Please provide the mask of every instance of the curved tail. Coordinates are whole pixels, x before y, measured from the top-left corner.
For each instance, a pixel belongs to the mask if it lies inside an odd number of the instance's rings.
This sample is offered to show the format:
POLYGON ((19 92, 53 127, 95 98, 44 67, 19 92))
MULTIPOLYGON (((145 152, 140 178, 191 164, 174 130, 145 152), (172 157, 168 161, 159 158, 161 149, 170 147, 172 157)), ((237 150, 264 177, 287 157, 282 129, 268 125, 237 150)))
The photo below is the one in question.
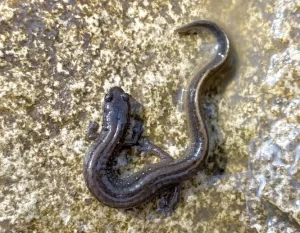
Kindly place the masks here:
POLYGON ((191 34, 195 33, 199 31, 203 28, 207 29, 213 34, 217 41, 217 46, 218 46, 216 55, 215 58, 209 63, 213 63, 217 65, 218 65, 218 61, 223 62, 227 57, 229 50, 229 40, 226 34, 222 28, 215 23, 211 21, 205 20, 199 20, 188 24, 176 29, 175 32, 181 34, 191 34))

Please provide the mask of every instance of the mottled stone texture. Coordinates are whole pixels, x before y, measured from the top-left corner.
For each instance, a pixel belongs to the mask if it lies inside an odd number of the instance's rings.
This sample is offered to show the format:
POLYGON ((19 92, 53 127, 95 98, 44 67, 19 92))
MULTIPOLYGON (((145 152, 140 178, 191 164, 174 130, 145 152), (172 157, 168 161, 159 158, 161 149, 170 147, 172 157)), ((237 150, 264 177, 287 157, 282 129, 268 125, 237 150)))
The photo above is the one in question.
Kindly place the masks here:
MULTIPOLYGON (((248 1, 234 0, 132 1, 84 1, 66 0, 60 1, 4 1, 0 3, 0 183, 0 232, 215 232, 300 232, 300 145, 300 69, 300 37, 299 24, 300 2, 289 0, 270 0, 248 1), (144 107, 145 133, 177 159, 184 151, 188 137, 181 98, 187 80, 204 64, 212 58, 215 44, 212 40, 193 36, 185 38, 172 34, 175 28, 196 19, 209 19, 221 24, 230 36, 234 51, 234 71, 226 73, 211 85, 203 97, 211 139, 210 153, 196 177, 184 182, 181 201, 175 213, 167 217, 156 213, 156 202, 151 202, 133 210, 124 211, 108 208, 95 201, 85 186, 82 175, 82 163, 90 142, 86 139, 86 128, 90 120, 101 121, 101 104, 105 91, 115 85, 119 85, 136 98, 144 107)), ((130 163, 132 167, 141 162, 137 156, 130 163)))

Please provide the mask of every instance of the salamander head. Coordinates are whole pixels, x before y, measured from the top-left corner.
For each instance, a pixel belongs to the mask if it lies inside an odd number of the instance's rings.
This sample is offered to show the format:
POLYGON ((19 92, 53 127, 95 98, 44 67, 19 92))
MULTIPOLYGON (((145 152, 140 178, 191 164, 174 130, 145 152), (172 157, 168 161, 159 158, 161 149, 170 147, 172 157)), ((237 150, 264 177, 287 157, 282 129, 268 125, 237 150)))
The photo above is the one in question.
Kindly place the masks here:
POLYGON ((104 113, 103 126, 108 129, 112 127, 117 127, 117 125, 122 126, 120 127, 125 127, 129 120, 129 102, 130 96, 126 93, 119 87, 112 87, 105 96, 104 101, 104 113))

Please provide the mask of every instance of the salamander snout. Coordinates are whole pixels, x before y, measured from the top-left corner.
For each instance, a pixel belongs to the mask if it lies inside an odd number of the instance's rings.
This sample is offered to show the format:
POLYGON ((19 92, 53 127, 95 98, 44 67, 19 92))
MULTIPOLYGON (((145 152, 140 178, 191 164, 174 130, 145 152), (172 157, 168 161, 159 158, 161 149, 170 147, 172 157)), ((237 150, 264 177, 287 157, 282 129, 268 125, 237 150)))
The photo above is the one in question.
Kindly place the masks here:
POLYGON ((128 102, 129 100, 129 95, 126 93, 125 93, 123 89, 119 87, 112 87, 105 96, 104 100, 106 101, 104 102, 111 102, 114 98, 117 101, 124 100, 122 101, 128 102))

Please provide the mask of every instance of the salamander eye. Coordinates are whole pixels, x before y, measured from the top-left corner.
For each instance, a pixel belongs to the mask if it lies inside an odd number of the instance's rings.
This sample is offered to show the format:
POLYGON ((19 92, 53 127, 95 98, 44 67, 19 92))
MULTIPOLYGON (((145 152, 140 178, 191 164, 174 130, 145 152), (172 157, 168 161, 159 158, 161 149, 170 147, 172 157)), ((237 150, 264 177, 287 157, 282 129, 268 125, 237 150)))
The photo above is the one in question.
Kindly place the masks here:
POLYGON ((113 95, 111 94, 106 94, 104 98, 105 101, 107 102, 111 102, 113 98, 113 95))
POLYGON ((121 95, 121 97, 126 103, 129 99, 129 95, 126 93, 125 93, 121 95))

